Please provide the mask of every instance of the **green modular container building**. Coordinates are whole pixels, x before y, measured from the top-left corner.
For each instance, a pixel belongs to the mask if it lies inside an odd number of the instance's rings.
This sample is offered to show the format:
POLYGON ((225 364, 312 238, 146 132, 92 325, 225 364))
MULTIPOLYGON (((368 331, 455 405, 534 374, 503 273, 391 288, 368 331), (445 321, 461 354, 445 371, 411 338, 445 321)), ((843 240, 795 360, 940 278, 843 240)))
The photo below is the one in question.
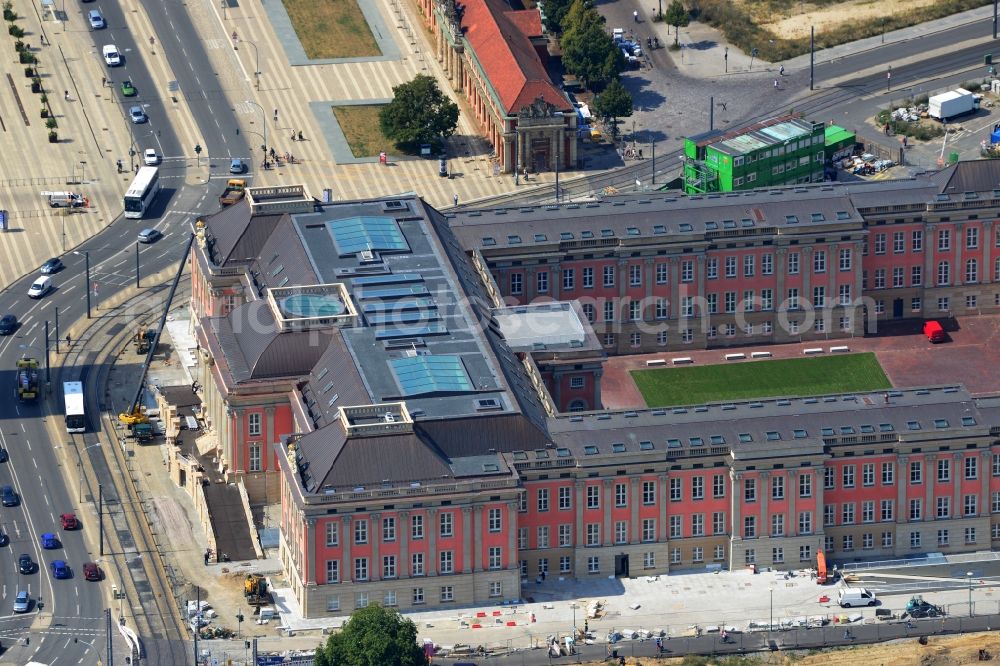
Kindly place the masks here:
POLYGON ((763 121, 754 125, 736 130, 710 132, 685 139, 683 185, 687 194, 702 194, 799 183, 822 182, 824 178, 826 132, 824 124, 803 120, 793 116, 784 116, 763 121))

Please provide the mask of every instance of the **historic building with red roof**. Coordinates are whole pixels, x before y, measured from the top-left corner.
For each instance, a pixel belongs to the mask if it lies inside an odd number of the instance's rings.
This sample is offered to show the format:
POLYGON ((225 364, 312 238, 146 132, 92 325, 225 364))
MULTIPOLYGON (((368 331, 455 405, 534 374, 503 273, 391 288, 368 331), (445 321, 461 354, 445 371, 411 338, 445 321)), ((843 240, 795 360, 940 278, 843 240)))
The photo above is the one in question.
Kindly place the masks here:
POLYGON ((541 172, 574 168, 576 163, 576 113, 570 100, 550 79, 545 66, 548 51, 538 10, 512 10, 500 0, 416 0, 425 20, 436 36, 436 53, 455 91, 463 93, 486 139, 493 145, 501 172, 541 172))

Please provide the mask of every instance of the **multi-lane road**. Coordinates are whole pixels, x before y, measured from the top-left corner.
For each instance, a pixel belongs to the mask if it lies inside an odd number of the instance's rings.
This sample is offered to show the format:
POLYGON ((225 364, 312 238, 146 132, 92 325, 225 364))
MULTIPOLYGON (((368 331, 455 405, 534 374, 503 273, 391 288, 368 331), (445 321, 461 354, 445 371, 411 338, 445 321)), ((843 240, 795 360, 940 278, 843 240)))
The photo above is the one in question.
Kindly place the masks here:
MULTIPOLYGON (((0 400, 0 444, 10 452, 10 460, 0 465, 0 485, 12 484, 21 495, 21 505, 0 510, 0 524, 12 543, 0 551, 0 639, 13 663, 107 663, 104 609, 111 606, 116 623, 120 612, 129 626, 140 631, 149 664, 181 664, 190 659, 166 598, 158 608, 147 536, 124 519, 129 499, 116 484, 114 446, 100 430, 101 390, 101 348, 116 330, 133 325, 100 304, 135 282, 136 252, 140 273, 147 276, 177 266, 189 237, 193 213, 214 210, 215 185, 191 186, 187 180, 205 181, 204 167, 192 174, 194 146, 182 146, 169 120, 179 101, 198 126, 204 157, 213 156, 209 173, 224 172, 230 157, 249 157, 249 150, 236 130, 236 119, 209 66, 205 50, 181 1, 144 4, 156 36, 152 42, 135 42, 119 3, 107 0, 79 5, 70 11, 69 22, 84 28, 88 10, 99 9, 108 27, 90 32, 98 59, 105 44, 115 44, 124 57, 120 67, 105 67, 107 83, 120 101, 122 120, 130 130, 137 165, 145 148, 153 148, 165 158, 160 166, 163 190, 145 220, 127 220, 119 216, 111 226, 62 259, 67 266, 52 277, 56 289, 40 301, 29 301, 26 289, 37 273, 25 277, 0 293, 0 313, 13 312, 22 323, 14 335, 0 340, 0 373, 8 398, 0 400), (45 357, 44 322, 49 321, 52 364, 56 366, 56 308, 59 318, 61 350, 68 367, 62 372, 53 369, 49 397, 36 403, 18 403, 13 394, 13 369, 20 356, 45 357), (61 381, 84 379, 87 385, 89 433, 69 436, 62 420, 61 381), (96 552, 98 483, 103 485, 107 536, 103 558, 96 552), (175 81, 154 80, 145 60, 160 57, 171 63, 175 81), (19 589, 28 589, 33 600, 29 615, 12 614, 13 597, 19 589), (99 562, 107 575, 103 583, 85 582, 81 564, 94 560, 99 562), (49 565, 54 558, 68 561, 74 575, 68 580, 54 580, 49 565), (153 245, 137 245, 137 231, 155 225, 165 236, 153 245), (16 559, 25 552, 41 565, 33 575, 18 575, 16 559), (76 511, 83 529, 69 532, 60 529, 59 514, 76 511), (43 532, 56 533, 62 542, 57 550, 41 550, 38 537, 43 532), (100 336, 85 333, 87 289, 100 336), (139 103, 149 119, 145 124, 131 124, 127 108, 139 103), (66 353, 65 333, 71 329, 85 336, 66 353), (136 97, 122 97, 120 83, 127 78, 138 89, 136 97), (111 584, 138 597, 111 601, 111 584), (81 472, 92 475, 81 483, 73 482, 81 472), (90 265, 90 285, 85 274, 86 254, 90 265)), ((77 81, 80 89, 99 89, 102 81, 77 81)), ((126 653, 120 649, 114 663, 121 663, 126 653)))

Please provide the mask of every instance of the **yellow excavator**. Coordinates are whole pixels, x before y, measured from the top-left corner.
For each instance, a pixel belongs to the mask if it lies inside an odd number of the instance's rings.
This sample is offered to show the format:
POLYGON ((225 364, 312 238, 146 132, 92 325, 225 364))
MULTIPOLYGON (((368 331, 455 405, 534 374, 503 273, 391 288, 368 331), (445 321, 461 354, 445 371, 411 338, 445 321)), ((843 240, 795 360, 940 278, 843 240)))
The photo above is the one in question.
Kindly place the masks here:
POLYGON ((137 424, 148 423, 149 419, 146 413, 145 406, 141 405, 137 405, 129 412, 123 412, 119 413, 118 418, 119 422, 126 426, 130 427, 137 424))

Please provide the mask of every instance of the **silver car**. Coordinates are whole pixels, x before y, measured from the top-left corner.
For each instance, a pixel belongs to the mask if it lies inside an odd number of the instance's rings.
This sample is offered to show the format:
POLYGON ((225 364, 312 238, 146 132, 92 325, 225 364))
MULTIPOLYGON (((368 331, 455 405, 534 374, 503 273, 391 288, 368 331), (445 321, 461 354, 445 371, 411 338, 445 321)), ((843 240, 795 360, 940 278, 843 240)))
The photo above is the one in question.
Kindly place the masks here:
POLYGON ((22 590, 17 593, 13 607, 13 613, 28 613, 30 606, 30 598, 27 591, 22 590))

